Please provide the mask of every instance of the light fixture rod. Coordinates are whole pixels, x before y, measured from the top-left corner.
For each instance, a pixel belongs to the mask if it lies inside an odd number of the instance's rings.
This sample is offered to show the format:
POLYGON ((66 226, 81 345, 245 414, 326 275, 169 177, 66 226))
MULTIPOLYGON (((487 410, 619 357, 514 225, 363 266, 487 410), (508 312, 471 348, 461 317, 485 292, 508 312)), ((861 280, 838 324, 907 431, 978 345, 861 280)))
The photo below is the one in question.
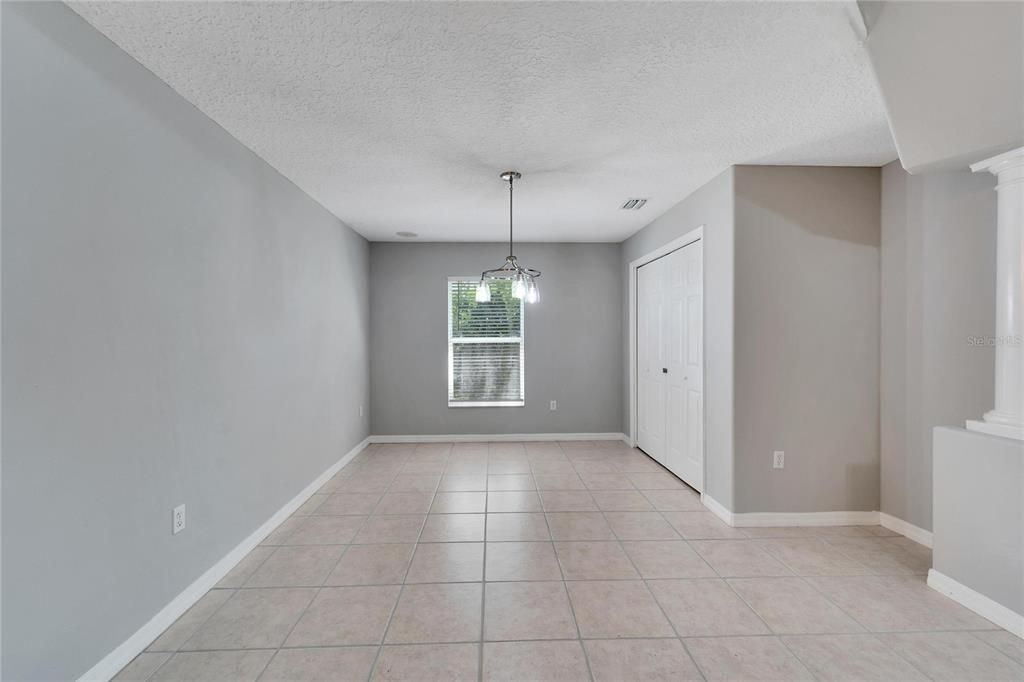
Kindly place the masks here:
POLYGON ((514 254, 513 249, 513 187, 514 181, 521 178, 521 173, 512 170, 503 172, 500 176, 503 180, 507 180, 509 184, 509 258, 513 258, 514 254))
POLYGON ((514 176, 509 173, 508 183, 509 181, 509 257, 513 257, 513 190, 514 176))

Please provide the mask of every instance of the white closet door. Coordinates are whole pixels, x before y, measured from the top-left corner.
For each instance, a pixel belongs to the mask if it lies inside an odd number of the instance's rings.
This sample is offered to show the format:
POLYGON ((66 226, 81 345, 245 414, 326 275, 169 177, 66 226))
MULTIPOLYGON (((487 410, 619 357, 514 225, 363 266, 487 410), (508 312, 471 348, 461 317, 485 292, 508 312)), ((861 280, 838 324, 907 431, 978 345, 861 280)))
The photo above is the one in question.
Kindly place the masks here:
POLYGON ((663 371, 664 365, 664 280, 665 272, 664 259, 660 259, 640 267, 637 271, 637 294, 638 446, 658 462, 665 463, 665 429, 667 376, 663 371))
POLYGON ((703 487, 703 386, 702 241, 697 241, 637 269, 637 348, 638 446, 698 491, 703 487))
POLYGON ((668 369, 668 394, 666 422, 666 467, 699 492, 703 482, 703 440, 702 311, 702 242, 698 241, 670 254, 665 258, 667 266, 666 295, 669 320, 665 338, 668 369))

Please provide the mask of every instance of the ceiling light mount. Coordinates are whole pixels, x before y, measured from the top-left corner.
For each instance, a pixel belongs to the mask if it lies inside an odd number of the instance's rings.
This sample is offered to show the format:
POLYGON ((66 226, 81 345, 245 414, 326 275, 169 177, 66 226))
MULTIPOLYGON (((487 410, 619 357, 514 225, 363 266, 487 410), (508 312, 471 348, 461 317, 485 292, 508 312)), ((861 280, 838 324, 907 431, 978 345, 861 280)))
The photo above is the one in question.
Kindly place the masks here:
POLYGON ((500 178, 508 183, 509 195, 509 252, 505 262, 501 267, 482 272, 475 296, 477 302, 487 302, 491 301, 490 281, 512 281, 512 296, 517 299, 524 299, 531 304, 539 300, 539 292, 535 280, 541 276, 540 271, 521 266, 514 255, 513 244, 513 192, 514 182, 522 177, 521 173, 511 170, 500 173, 500 178))

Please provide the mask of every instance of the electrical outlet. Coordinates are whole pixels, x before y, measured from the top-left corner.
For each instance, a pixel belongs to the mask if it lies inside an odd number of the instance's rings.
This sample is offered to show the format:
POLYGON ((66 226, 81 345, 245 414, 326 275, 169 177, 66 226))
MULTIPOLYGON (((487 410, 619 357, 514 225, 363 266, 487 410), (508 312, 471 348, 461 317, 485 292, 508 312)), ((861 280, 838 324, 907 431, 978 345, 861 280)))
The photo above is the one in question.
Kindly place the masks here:
POLYGON ((186 514, 185 505, 183 504, 174 508, 172 514, 172 534, 176 534, 184 530, 186 523, 186 514))
POLYGON ((785 455, 784 451, 773 451, 773 468, 780 469, 784 468, 784 461, 785 455))
POLYGON ((359 416, 362 417, 364 416, 364 406, 360 405, 359 408, 359 416))
POLYGON ((555 400, 551 400, 550 403, 550 411, 556 411, 557 409, 557 401, 555 400))

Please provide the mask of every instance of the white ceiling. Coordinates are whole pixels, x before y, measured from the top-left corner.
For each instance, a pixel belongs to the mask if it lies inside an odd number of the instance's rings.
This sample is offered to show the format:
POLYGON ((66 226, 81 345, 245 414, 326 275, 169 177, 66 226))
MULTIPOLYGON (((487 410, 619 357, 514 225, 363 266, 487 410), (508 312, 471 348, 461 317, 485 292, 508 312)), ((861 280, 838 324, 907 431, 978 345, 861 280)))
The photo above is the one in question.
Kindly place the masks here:
POLYGON ((396 240, 395 231, 416 231, 422 240, 497 241, 505 238, 507 192, 497 175, 508 167, 524 172, 516 194, 516 239, 526 241, 619 241, 633 233, 730 165, 746 163, 880 165, 897 158, 882 102, 857 33, 853 3, 372 3, 98 2, 71 4, 75 11, 345 222, 372 240, 396 240), (651 199, 641 211, 618 210, 629 196, 651 199))

